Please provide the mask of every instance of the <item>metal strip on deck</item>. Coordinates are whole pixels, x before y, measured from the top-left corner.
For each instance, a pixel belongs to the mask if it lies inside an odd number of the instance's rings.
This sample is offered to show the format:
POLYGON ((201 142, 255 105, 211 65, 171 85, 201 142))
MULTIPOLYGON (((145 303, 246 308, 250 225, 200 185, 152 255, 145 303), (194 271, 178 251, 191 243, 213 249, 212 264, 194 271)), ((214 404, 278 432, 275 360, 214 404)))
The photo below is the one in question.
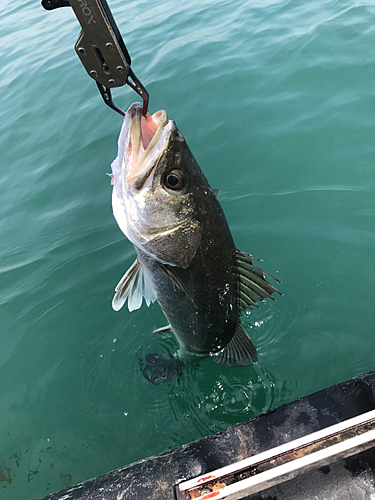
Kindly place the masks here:
POLYGON ((368 412, 279 446, 212 472, 181 483, 177 486, 176 491, 178 500, 190 500, 198 498, 202 500, 217 499, 237 500, 293 478, 299 474, 330 463, 341 458, 347 457, 375 446, 375 409, 368 412))

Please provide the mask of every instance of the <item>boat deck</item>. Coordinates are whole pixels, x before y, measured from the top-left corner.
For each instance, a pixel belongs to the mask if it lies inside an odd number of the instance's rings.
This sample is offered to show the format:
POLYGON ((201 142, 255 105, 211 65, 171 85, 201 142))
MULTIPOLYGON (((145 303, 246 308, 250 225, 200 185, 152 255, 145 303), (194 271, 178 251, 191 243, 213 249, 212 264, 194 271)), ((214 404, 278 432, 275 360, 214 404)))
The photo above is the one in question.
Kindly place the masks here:
MULTIPOLYGON (((177 498, 193 498, 189 492, 178 493, 178 484, 187 480, 216 470, 356 416, 375 409, 375 372, 370 372, 285 405, 247 421, 233 426, 225 430, 181 447, 118 469, 55 494, 49 495, 42 500, 175 500, 177 498)), ((375 500, 375 447, 362 452, 303 473, 292 479, 249 496, 235 497, 253 500, 375 500)), ((216 490, 204 498, 218 498, 216 490)))

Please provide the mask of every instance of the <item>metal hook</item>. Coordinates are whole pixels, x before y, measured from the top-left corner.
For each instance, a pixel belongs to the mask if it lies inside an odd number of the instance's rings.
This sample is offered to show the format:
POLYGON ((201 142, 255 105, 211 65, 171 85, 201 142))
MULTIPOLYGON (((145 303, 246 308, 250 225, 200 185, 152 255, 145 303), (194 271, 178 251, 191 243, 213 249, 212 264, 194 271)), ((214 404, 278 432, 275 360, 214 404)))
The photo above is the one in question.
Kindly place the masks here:
POLYGON ((142 97, 143 101, 143 109, 142 113, 145 117, 146 116, 148 109, 149 95, 148 93, 136 76, 131 68, 129 66, 129 72, 128 76, 127 81, 126 83, 142 97), (130 76, 131 80, 128 80, 130 76))
POLYGON ((123 116, 125 116, 125 112, 120 108, 113 103, 112 97, 110 88, 104 86, 98 82, 96 82, 100 93, 104 101, 110 108, 114 110, 118 113, 123 116))

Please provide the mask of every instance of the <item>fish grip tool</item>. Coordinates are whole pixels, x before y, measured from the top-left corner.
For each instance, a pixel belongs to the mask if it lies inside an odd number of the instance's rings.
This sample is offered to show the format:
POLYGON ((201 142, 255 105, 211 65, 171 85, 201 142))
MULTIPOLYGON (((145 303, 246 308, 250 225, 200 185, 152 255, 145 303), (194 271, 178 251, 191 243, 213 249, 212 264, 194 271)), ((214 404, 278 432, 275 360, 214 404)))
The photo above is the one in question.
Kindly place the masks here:
POLYGON ((127 84, 143 98, 143 115, 147 114, 149 95, 130 67, 131 59, 126 47, 106 0, 42 0, 41 4, 47 10, 53 10, 60 7, 71 6, 82 28, 78 39, 75 45, 75 50, 89 76, 95 80, 104 102, 112 109, 124 116, 125 112, 113 103, 111 92, 111 88, 120 87, 127 84))

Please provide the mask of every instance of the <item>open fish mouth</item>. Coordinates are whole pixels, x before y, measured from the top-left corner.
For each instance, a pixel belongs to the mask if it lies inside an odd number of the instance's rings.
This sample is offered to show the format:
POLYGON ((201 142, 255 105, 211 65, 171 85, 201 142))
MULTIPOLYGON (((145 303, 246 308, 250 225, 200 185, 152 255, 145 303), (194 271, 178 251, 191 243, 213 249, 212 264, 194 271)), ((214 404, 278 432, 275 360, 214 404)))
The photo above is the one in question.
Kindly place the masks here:
POLYGON ((167 113, 163 110, 157 111, 151 116, 148 112, 146 116, 142 116, 142 107, 138 102, 131 105, 126 114, 127 127, 128 133, 124 154, 126 159, 126 181, 134 190, 139 191, 150 182, 151 173, 156 165, 156 161, 166 148, 168 143, 169 134, 172 122, 168 120, 167 113))

